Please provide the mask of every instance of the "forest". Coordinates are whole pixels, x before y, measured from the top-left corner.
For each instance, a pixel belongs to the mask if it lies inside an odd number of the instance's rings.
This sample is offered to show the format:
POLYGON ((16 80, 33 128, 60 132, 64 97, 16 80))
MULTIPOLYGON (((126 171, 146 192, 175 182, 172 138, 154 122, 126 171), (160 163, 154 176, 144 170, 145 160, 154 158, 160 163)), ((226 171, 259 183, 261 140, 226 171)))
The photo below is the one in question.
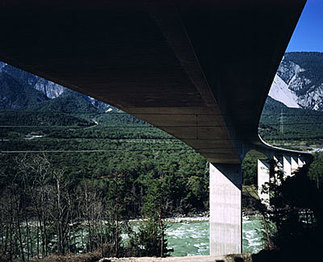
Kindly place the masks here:
POLYGON ((0 115, 1 127, 0 187, 5 189, 0 192, 0 227, 1 237, 0 248, 3 260, 7 261, 20 260, 27 261, 33 258, 42 258, 55 254, 99 252, 100 256, 143 256, 148 255, 165 256, 169 254, 164 233, 166 226, 162 218, 178 215, 188 215, 208 210, 208 167, 206 161, 186 145, 150 125, 123 113, 111 114, 82 114, 36 113, 24 112, 4 112, 0 115), (145 219, 137 231, 133 231, 128 221, 137 218, 145 219), (129 236, 127 242, 121 238, 124 234, 129 236), (20 151, 33 151, 28 153, 20 151))
MULTIPOLYGON (((0 261, 25 261, 55 255, 78 254, 91 254, 96 258, 104 256, 166 256, 171 254, 165 236, 166 225, 162 218, 182 215, 189 216, 208 211, 208 165, 205 159, 188 146, 153 126, 123 112, 115 111, 108 113, 89 111, 63 112, 50 112, 53 108, 51 101, 46 101, 46 105, 40 110, 32 109, 0 112, 0 189, 0 261), (136 232, 131 225, 131 220, 139 218, 145 219, 136 232)), ((305 147, 313 145, 322 146, 322 113, 289 109, 274 101, 270 101, 266 104, 259 128, 260 133, 265 140, 280 145, 304 142, 305 147)), ((257 159, 264 156, 256 152, 249 152, 243 163, 243 184, 248 185, 256 185, 257 159)), ((318 185, 322 185, 323 157, 317 153, 308 177, 318 185)))
POLYGON ((296 149, 307 150, 313 147, 321 147, 323 142, 323 112, 319 111, 294 108, 289 108, 283 104, 269 97, 268 97, 261 116, 258 129, 259 135, 266 141, 273 145, 296 149))

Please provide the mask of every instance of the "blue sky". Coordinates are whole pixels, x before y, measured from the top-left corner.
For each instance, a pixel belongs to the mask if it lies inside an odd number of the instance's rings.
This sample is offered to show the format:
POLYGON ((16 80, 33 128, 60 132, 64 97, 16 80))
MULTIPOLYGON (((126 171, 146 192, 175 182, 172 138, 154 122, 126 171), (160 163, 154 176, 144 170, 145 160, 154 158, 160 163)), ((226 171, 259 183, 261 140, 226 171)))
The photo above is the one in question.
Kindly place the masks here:
POLYGON ((323 52, 323 0, 307 0, 307 2, 297 25, 293 35, 286 51, 288 52, 297 51, 316 51, 323 52))

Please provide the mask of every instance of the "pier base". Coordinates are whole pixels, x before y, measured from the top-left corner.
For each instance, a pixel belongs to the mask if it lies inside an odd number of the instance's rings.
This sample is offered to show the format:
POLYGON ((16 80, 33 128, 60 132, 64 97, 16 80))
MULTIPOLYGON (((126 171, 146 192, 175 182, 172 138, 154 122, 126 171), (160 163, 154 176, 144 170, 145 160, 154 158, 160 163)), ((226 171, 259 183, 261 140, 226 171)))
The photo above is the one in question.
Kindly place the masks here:
POLYGON ((210 164, 210 255, 212 256, 232 254, 238 254, 242 253, 242 223, 241 200, 241 193, 242 181, 241 164, 215 164, 217 165, 210 164))

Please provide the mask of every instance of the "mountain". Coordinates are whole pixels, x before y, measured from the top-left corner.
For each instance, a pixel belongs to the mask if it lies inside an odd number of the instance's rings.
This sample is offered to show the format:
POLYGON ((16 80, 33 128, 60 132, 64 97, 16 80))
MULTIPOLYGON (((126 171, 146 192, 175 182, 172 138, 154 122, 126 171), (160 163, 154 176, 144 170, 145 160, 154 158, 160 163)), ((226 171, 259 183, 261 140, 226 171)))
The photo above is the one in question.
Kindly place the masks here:
POLYGON ((288 107, 293 108, 300 108, 300 106, 297 102, 298 97, 297 96, 293 91, 289 89, 287 84, 276 74, 271 88, 268 95, 272 98, 276 100, 281 102, 288 107))
MULTIPOLYGON (((31 107, 34 110, 44 111, 49 110, 68 112, 84 112, 84 110, 103 112, 119 112, 119 110, 109 105, 90 97, 72 91, 57 84, 11 66, 0 62, 0 71, 1 75, 0 84, 0 109, 19 109, 31 107), (27 96, 29 91, 31 97, 27 96), (34 90, 30 92, 30 87, 34 90), (42 102, 42 106, 37 104, 42 102)), ((323 53, 313 52, 294 52, 285 54, 275 77, 270 91, 269 96, 278 101, 291 108, 299 108, 323 111, 323 53)))
POLYGON ((0 110, 14 110, 28 108, 28 107, 48 100, 48 98, 40 91, 35 89, 30 85, 26 82, 20 82, 15 78, 10 75, 1 69, 5 67, 0 63, 0 110))
MULTIPOLYGON (((61 95, 66 89, 64 87, 54 83, 45 79, 32 74, 14 67, 7 64, 2 63, 3 65, 1 71, 5 73, 13 78, 18 82, 22 84, 27 84, 34 88, 35 89, 43 93, 46 97, 50 99, 55 98, 61 95)), ((1 69, 1 64, 0 67, 1 69)))
POLYGON ((323 111, 323 53, 315 52, 292 52, 285 54, 279 67, 274 81, 271 88, 269 95, 273 98, 281 102, 290 107, 297 107, 314 110, 323 111))
POLYGON ((47 111, 72 113, 73 112, 109 112, 114 111, 118 112, 121 111, 107 104, 90 97, 68 89, 60 85, 19 69, 4 63, 0 61, 0 109, 5 110, 27 109, 39 111, 43 112, 47 111))
POLYGON ((32 111, 43 112, 51 112, 72 113, 97 113, 101 111, 91 103, 89 101, 86 96, 71 90, 65 90, 61 95, 53 99, 42 102, 33 105, 27 108, 32 111))

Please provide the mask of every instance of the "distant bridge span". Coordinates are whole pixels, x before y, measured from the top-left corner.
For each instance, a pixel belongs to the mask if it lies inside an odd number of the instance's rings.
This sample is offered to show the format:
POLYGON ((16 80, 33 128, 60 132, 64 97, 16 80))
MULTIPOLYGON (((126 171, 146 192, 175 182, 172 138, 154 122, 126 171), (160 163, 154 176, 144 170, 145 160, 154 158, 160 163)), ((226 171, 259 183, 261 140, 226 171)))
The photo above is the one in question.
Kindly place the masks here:
POLYGON ((0 9, 1 36, 0 47, 0 60, 115 106, 150 123, 185 142, 216 166, 213 178, 223 175, 228 181, 217 179, 214 183, 222 182, 211 191, 211 254, 241 253, 241 172, 240 164, 246 152, 252 148, 274 152, 278 150, 263 144, 258 136, 258 124, 264 103, 275 74, 306 0, 136 0, 93 0, 89 1, 37 0, 3 0, 0 9), (229 196, 218 193, 221 188, 228 188, 229 196), (213 193, 218 202, 212 204, 213 193), (224 206, 237 205, 231 210, 224 206))

